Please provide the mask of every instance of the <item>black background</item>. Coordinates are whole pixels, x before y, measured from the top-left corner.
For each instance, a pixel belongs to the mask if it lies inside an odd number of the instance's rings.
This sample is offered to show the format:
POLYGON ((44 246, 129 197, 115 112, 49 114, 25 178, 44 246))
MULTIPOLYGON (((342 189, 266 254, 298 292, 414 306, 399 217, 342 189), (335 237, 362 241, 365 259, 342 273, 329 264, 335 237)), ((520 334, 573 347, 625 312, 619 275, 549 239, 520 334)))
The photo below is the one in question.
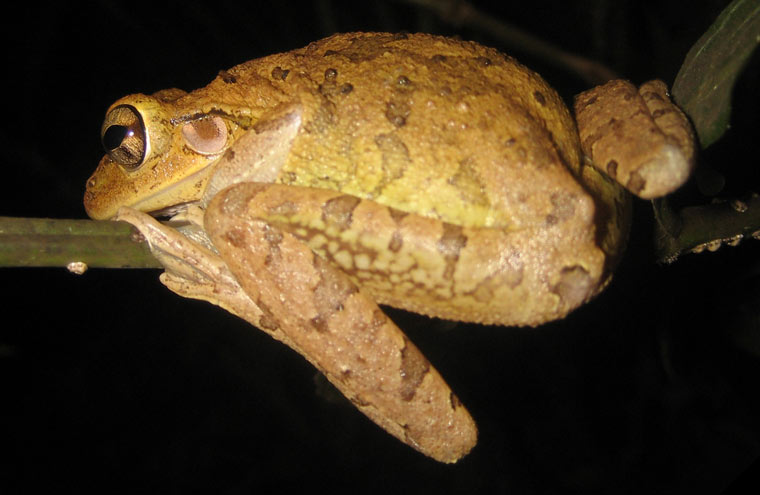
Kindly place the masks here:
MULTIPOLYGON (((0 450, 0 493, 32 493, 45 488, 105 491, 240 493, 293 486, 334 491, 456 493, 721 493, 740 475, 754 483, 747 469, 760 452, 760 316, 760 245, 754 240, 710 254, 685 256, 672 266, 656 265, 651 251, 651 206, 638 200, 630 248, 611 287, 595 301, 563 320, 535 329, 498 328, 451 323, 388 310, 429 358, 472 412, 480 428, 480 444, 456 466, 432 462, 384 433, 333 391, 300 356, 241 321, 206 303, 180 299, 159 284, 156 270, 92 270, 80 277, 59 269, 2 269, 4 323, 0 332, 0 450)), ((403 2, 164 2, 27 3, 4 22, 3 187, 0 216, 85 218, 81 202, 85 182, 101 156, 98 131, 107 105, 125 94, 177 87, 189 90, 207 84, 219 70, 258 56, 299 47, 334 32, 358 30, 423 31, 459 36, 502 48, 541 72, 567 98, 586 87, 579 79, 468 27, 459 27, 403 2)), ((671 83, 686 52, 728 2, 533 0, 529 2, 473 2, 491 17, 507 21, 563 48, 602 62, 638 83, 657 76, 671 83)), ((744 169, 757 169, 757 54, 738 84, 733 129, 726 139, 700 157, 726 175, 730 192, 758 191, 758 180, 744 169)), ((707 202, 688 186, 684 201, 707 202)))

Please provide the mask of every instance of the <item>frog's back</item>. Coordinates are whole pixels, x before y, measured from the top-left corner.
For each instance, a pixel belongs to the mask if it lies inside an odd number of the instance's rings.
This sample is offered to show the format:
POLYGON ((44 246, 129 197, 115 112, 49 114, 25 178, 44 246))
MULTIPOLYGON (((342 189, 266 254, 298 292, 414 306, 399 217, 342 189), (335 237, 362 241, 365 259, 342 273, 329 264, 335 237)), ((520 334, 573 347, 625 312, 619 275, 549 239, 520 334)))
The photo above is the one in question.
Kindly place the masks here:
POLYGON ((463 225, 518 228, 543 222, 568 198, 585 194, 567 167, 577 167, 580 155, 576 130, 570 114, 558 95, 536 74, 502 53, 475 43, 422 34, 353 33, 332 36, 298 50, 254 60, 230 69, 211 84, 228 84, 229 79, 255 89, 247 98, 264 113, 282 103, 298 102, 303 105, 303 125, 281 177, 282 183, 338 190, 400 209, 463 225))

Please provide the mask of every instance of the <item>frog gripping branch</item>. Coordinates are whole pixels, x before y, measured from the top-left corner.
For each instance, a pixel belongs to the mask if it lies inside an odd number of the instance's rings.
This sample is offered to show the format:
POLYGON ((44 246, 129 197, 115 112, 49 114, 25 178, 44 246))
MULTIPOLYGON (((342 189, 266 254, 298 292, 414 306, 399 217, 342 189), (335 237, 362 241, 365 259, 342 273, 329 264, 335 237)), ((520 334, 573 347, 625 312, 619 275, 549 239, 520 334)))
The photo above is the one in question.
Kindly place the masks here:
POLYGON ((575 104, 575 111, 583 150, 597 168, 622 184, 632 193, 642 198, 649 199, 660 197, 675 191, 688 179, 694 167, 695 138, 687 117, 669 98, 665 84, 661 81, 650 81, 637 88, 628 81, 614 80, 578 95, 575 104))
POLYGON ((568 109, 543 79, 508 56, 477 44, 422 34, 351 33, 335 35, 298 50, 254 60, 220 73, 207 87, 188 93, 177 90, 123 97, 109 109, 102 131, 108 153, 88 182, 84 203, 90 217, 120 219, 137 226, 166 270, 161 279, 173 292, 219 305, 293 348, 318 368, 361 411, 395 437, 440 462, 455 462, 469 452, 477 440, 476 424, 437 371, 377 304, 385 304, 436 317, 490 324, 534 326, 563 317, 604 289, 623 249, 628 227, 630 199, 605 173, 623 182, 632 192, 648 196, 667 193, 686 179, 691 168, 690 132, 658 83, 639 92, 620 80, 579 98, 580 138, 568 109), (185 225, 173 230, 147 215, 170 215, 185 225), (610 143, 626 139, 625 153, 617 154, 610 143), (584 151, 602 166, 584 166, 584 151), (635 124, 619 124, 624 115, 633 118, 635 124))

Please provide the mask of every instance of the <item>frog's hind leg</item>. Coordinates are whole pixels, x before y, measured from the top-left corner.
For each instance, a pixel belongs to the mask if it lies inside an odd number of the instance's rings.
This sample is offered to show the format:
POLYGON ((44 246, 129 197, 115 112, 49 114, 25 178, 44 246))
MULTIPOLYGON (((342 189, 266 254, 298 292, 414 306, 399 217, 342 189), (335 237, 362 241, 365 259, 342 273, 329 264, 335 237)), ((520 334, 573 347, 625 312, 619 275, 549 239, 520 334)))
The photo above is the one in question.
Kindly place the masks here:
POLYGON ((411 311, 447 319, 492 324, 533 326, 562 317, 594 296, 606 281, 605 255, 596 245, 593 226, 595 207, 591 199, 575 198, 572 207, 560 208, 546 222, 517 230, 483 227, 462 227, 412 213, 407 213, 367 200, 335 191, 276 184, 246 184, 222 192, 215 210, 209 210, 207 217, 220 216, 219 220, 254 217, 264 220, 270 226, 291 234, 370 294, 375 301, 411 311), (248 205, 244 210, 224 207, 243 200, 248 205))
POLYGON ((576 99, 575 108, 581 142, 584 152, 600 170, 619 182, 631 192, 642 198, 649 199, 666 195, 681 186, 688 178, 694 166, 694 135, 687 117, 669 98, 665 84, 658 80, 645 83, 638 89, 628 81, 615 80, 580 94, 576 99))
POLYGON ((443 462, 454 462, 466 454, 477 442, 477 429, 471 417, 438 373, 414 345, 382 311, 368 294, 357 287, 343 271, 314 253, 303 241, 263 217, 286 213, 294 208, 292 199, 282 198, 277 204, 263 203, 257 194, 274 186, 266 184, 244 183, 225 189, 210 203, 205 218, 205 228, 220 255, 250 298, 263 313, 266 326, 286 334, 289 341, 364 413, 391 434, 425 454, 443 462))

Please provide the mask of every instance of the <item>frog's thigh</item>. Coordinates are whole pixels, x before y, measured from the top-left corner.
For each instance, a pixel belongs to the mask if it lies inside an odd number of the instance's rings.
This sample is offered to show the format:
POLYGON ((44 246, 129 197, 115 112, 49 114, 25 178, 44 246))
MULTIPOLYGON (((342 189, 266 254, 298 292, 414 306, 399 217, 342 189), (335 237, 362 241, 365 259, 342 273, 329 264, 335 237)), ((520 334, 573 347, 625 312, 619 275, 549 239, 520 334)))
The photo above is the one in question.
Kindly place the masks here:
POLYGON ((251 184, 234 191, 252 206, 246 211, 295 236, 353 280, 379 302, 423 314, 449 319, 509 325, 535 325, 561 317, 587 300, 599 290, 605 256, 594 245, 593 230, 587 226, 574 233, 563 226, 572 222, 549 222, 536 228, 512 232, 488 228, 464 228, 414 214, 407 214, 371 201, 333 191, 274 184, 251 184))
POLYGON ((210 204, 205 217, 205 228, 217 249, 246 292, 267 317, 267 324, 284 332, 303 355, 308 359, 365 414, 397 438, 439 461, 454 462, 467 453, 476 443, 477 431, 473 420, 437 372, 420 352, 380 309, 374 301, 358 288, 342 271, 313 253, 311 249, 293 235, 262 219, 257 193, 268 187, 256 184, 241 184, 224 190, 210 204))
POLYGON ((694 166, 694 136, 687 118, 679 108, 670 101, 665 84, 660 81, 650 81, 638 89, 628 81, 615 80, 577 95, 575 109, 579 132, 584 152, 591 158, 595 166, 619 182, 631 192, 646 199, 662 196, 676 190, 689 176, 694 166))

